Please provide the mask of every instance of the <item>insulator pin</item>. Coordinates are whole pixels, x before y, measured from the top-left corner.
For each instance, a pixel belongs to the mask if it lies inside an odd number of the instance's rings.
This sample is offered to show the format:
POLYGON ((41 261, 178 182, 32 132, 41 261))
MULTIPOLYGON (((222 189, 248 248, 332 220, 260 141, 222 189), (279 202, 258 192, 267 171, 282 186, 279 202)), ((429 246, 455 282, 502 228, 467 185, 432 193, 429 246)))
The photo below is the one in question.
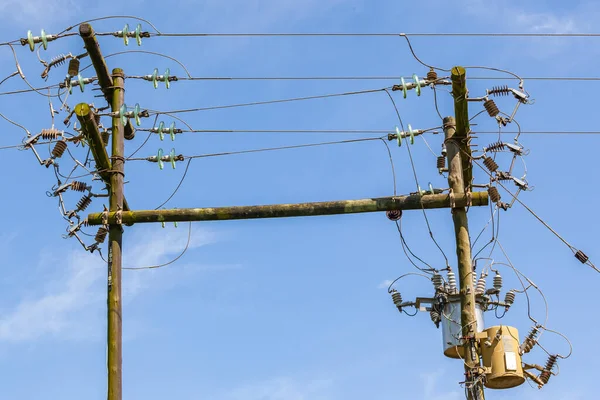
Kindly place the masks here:
POLYGON ((550 355, 543 370, 540 375, 539 378, 544 384, 547 384, 549 380, 552 373, 552 370, 557 361, 558 356, 556 355, 550 355))
POLYGON ((432 276, 432 280, 434 288, 437 292, 438 288, 443 287, 444 283, 442 275, 436 273, 432 276))
POLYGON ((536 339, 539 332, 538 326, 534 326, 528 334, 521 345, 520 346, 519 350, 521 355, 525 354, 530 352, 535 345, 536 343, 536 339))
POLYGON ((401 305, 403 301, 400 292, 399 292, 394 289, 393 291, 392 289, 391 295, 393 302, 400 312, 402 312, 402 309, 401 305))
POLYGON ((493 203, 497 203, 501 200, 501 196, 497 188, 493 186, 492 186, 488 188, 488 193, 489 197, 493 203))
POLYGON ((575 253, 575 257, 582 263, 585 264, 589 259, 589 257, 584 253, 580 250, 579 250, 575 253))
POLYGON ((454 272, 451 270, 449 270, 447 274, 448 286, 450 293, 453 294, 457 292, 456 278, 454 272))
POLYGON ((63 155, 67 148, 67 145, 66 141, 62 140, 56 143, 51 153, 53 158, 59 158, 63 155))
POLYGON ((499 109, 495 103, 493 99, 489 99, 484 102, 484 107, 485 109, 491 117, 495 117, 500 113, 499 109))
POLYGON ((516 295, 514 291, 515 290, 511 290, 505 294, 504 302, 505 304, 505 309, 507 310, 511 307, 515 300, 516 295))
POLYGON ((437 168, 440 169, 444 169, 445 167, 446 158, 443 156, 438 156, 437 159, 437 168))
POLYGON ((68 75, 71 77, 77 76, 79 74, 80 60, 77 58, 73 58, 69 61, 68 68, 68 75))
POLYGON ((41 138, 45 140, 55 140, 59 138, 62 134, 60 131, 54 128, 49 128, 51 129, 42 129, 41 133, 40 134, 41 138))
POLYGON ((438 77, 437 73, 433 68, 428 71, 426 77, 428 81, 437 81, 438 77))
POLYGON ((483 274, 482 273, 477 283, 475 290, 475 294, 478 295, 482 295, 485 293, 486 285, 486 276, 483 274))
POLYGON ((495 290, 499 293, 501 291, 503 283, 503 279, 501 275, 498 273, 497 272, 493 279, 493 286, 495 290))
POLYGON ((505 86, 497 86, 493 87, 491 90, 487 90, 489 95, 498 96, 506 96, 512 93, 508 86, 504 85, 505 86))
POLYGON ((105 240, 108 233, 108 230, 104 227, 100 227, 97 232, 95 236, 95 241, 98 243, 104 243, 105 240))
POLYGON ((77 181, 73 181, 71 184, 71 190, 81 192, 85 192, 88 188, 88 186, 84 183, 86 182, 77 181))
POLYGON ((110 137, 110 134, 107 130, 101 132, 101 137, 105 147, 106 146, 109 144, 110 137))
POLYGON ((386 213, 387 218, 392 221, 397 221, 401 219, 402 215, 402 210, 387 210, 386 213))
POLYGON ((490 157, 485 157, 483 161, 484 166, 491 172, 493 172, 497 171, 499 167, 495 160, 490 157))

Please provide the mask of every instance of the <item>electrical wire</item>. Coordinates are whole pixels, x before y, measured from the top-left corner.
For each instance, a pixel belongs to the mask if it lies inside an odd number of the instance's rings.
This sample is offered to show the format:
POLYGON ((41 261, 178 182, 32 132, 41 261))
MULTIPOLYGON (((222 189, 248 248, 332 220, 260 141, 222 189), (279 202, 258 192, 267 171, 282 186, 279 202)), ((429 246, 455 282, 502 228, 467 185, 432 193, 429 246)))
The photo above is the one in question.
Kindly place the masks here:
MULTIPOLYGON (((546 222, 539 216, 529 207, 514 194, 509 190, 499 181, 496 183, 501 187, 517 202, 522 206, 543 225, 571 250, 575 254, 579 250, 573 246, 568 242, 546 222)), ((462 150, 464 154, 471 158, 472 162, 479 167, 487 174, 491 177, 492 175, 478 162, 466 152, 462 150)), ((589 266, 593 269, 598 273, 600 273, 600 269, 597 268, 592 262, 588 260, 585 264, 589 266)))
POLYGON ((215 33, 203 32, 201 33, 162 33, 150 34, 151 36, 174 37, 395 37, 399 36, 408 37, 408 36, 421 37, 600 37, 600 33, 508 33, 476 32, 432 32, 392 33, 378 32, 370 33, 364 32, 332 33, 324 32, 302 33, 215 33))
POLYGON ((257 102, 243 103, 227 105, 204 107, 198 108, 166 111, 147 110, 152 114, 170 114, 185 113, 220 109, 224 109, 242 107, 261 105, 273 104, 298 101, 318 99, 337 97, 365 94, 378 92, 386 90, 385 88, 381 89, 374 89, 330 94, 282 99, 257 102))
MULTIPOLYGON (((422 210, 429 233, 430 237, 436 246, 440 251, 442 255, 445 260, 446 266, 449 267, 449 261, 445 253, 441 247, 438 243, 433 234, 424 206, 421 201, 422 210)), ((406 147, 408 152, 409 158, 411 164, 416 186, 418 191, 420 191, 420 187, 412 154, 408 140, 405 136, 406 147)), ((391 101, 394 108, 400 124, 404 130, 402 119, 400 115, 399 110, 393 98, 387 89, 385 92, 388 96, 391 101)))
POLYGON ((178 191, 182 185, 185 179, 188 172, 189 167, 192 161, 192 159, 188 159, 183 175, 179 183, 175 189, 169 197, 161 204, 154 209, 157 210, 161 208, 171 200, 175 195, 178 191))
POLYGON ((437 67, 433 66, 422 61, 416 54, 408 37, 409 35, 404 34, 400 34, 399 36, 404 37, 409 47, 409 49, 411 53, 415 60, 424 66, 425 66, 431 69, 434 69, 446 72, 450 72, 452 70, 437 67))
MULTIPOLYGON (((189 77, 177 77, 177 81, 275 81, 304 81, 308 80, 323 81, 342 81, 346 80, 350 81, 389 80, 397 81, 403 78, 408 80, 414 78, 411 76, 316 76, 217 76, 193 77, 186 68, 186 73, 189 77)), ((600 81, 600 77, 580 77, 559 76, 555 77, 521 77, 526 81, 560 81, 589 82, 600 81)), ((482 76, 468 76, 467 80, 511 80, 514 78, 493 76, 488 77, 482 76)), ((126 51, 107 55, 106 58, 119 54, 134 53, 138 52, 152 54, 168 58, 172 58, 160 53, 157 53, 132 50, 134 51, 126 51)), ((125 76, 129 79, 144 80, 143 76, 139 75, 125 76)), ((85 69, 90 68, 88 65, 85 69)))
MULTIPOLYGON (((211 157, 245 154, 262 152, 283 150, 292 149, 313 147, 329 145, 353 143, 377 140, 381 140, 381 138, 362 138, 360 139, 356 139, 336 141, 315 143, 296 145, 285 146, 266 148, 244 150, 227 152, 201 154, 199 155, 183 156, 184 159, 206 158, 211 157)), ((148 161, 147 158, 127 158, 128 161, 148 161)))
MULTIPOLYGON (((127 51, 123 51, 109 54, 104 57, 105 59, 119 55, 128 54, 135 54, 133 53, 142 54, 146 54, 153 55, 165 58, 173 61, 180 65, 188 76, 190 78, 192 78, 186 66, 181 62, 175 58, 161 53, 148 51, 138 50, 131 50, 127 51)), ((143 79, 143 76, 127 76, 126 74, 125 79, 143 79)), ((80 70, 81 73, 94 65, 93 64, 90 64, 80 70)), ((178 78, 178 80, 183 80, 187 78, 178 78)))
MULTIPOLYGON (((114 16, 108 16, 91 19, 80 22, 65 29, 58 34, 57 35, 59 36, 63 34, 84 23, 94 22, 103 20, 112 19, 133 19, 144 22, 151 26, 155 30, 158 35, 162 33, 149 21, 145 19, 134 16, 116 15, 114 16)), ((107 34, 102 34, 96 33, 96 35, 109 35, 107 34)))
POLYGON ((187 241, 185 247, 179 255, 172 260, 166 263, 156 265, 141 267, 123 267, 122 270, 138 270, 155 269, 165 267, 174 263, 180 259, 187 251, 189 247, 191 239, 192 226, 192 222, 189 222, 188 236, 187 241))

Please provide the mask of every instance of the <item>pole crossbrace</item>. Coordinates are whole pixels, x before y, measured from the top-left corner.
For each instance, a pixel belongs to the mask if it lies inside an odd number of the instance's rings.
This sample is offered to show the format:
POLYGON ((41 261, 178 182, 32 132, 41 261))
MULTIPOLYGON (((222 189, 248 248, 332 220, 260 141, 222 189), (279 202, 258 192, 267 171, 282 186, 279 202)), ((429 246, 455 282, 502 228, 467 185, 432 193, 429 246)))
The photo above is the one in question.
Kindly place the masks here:
MULTIPOLYGON (((432 195, 414 195, 355 200, 350 200, 289 204, 262 205, 256 206, 240 206, 209 208, 198 208, 155 210, 124 211, 121 213, 122 223, 126 224, 164 222, 212 221, 266 218, 277 218, 328 215, 389 211, 394 210, 408 210, 449 208, 451 203, 450 194, 434 194, 432 195)), ((471 206, 488 206, 488 192, 473 192, 471 196, 471 206)), ((102 213, 90 213, 87 222, 91 225, 102 225, 102 213)), ((455 206, 466 206, 468 200, 465 194, 460 193, 454 195, 455 206)), ((116 219, 115 212, 108 212, 108 223, 115 223, 116 219)))

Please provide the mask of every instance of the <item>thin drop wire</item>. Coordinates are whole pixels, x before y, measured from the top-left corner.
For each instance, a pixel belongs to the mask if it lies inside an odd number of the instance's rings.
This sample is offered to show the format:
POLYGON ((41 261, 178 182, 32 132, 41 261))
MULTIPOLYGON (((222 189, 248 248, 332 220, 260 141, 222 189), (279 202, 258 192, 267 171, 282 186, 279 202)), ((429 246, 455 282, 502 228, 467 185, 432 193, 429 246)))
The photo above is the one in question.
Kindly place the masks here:
MULTIPOLYGON (((498 246, 505 257, 506 260, 511 268, 526 279, 529 284, 537 290, 540 294, 544 302, 545 306, 545 317, 544 322, 541 326, 546 326, 549 318, 549 308, 547 300, 545 295, 543 292, 535 283, 519 270, 515 267, 501 243, 498 240, 498 246)), ((527 314, 530 320, 536 324, 539 322, 531 317, 530 313, 527 314)), ((539 337, 537 338, 541 337, 541 333, 539 337)))
POLYGON ((387 142, 384 138, 380 138, 380 139, 385 146, 389 157, 390 165, 392 174, 393 182, 393 194, 395 198, 397 195, 397 180, 395 171, 395 167, 392 154, 389 146, 387 142))
MULTIPOLYGON (((573 253, 577 253, 577 249, 568 242, 557 232, 547 223, 539 216, 529 207, 507 188, 502 183, 498 181, 498 185, 502 187, 514 200, 520 204, 533 216, 552 233, 570 249, 573 253)), ((486 173, 491 176, 491 174, 476 160, 471 157, 472 161, 478 166, 486 173)), ((600 270, 593 263, 590 262, 586 264, 600 274, 600 270)), ((469 155, 465 152, 464 152, 467 156, 469 155)))
MULTIPOLYGON (((151 26, 155 30, 158 35, 162 33, 149 21, 145 19, 135 16, 117 15, 112 16, 108 16, 102 17, 86 20, 70 26, 59 33, 58 36, 60 36, 67 32, 84 23, 86 23, 104 20, 111 19, 132 19, 144 22, 151 26)), ((96 33, 96 35, 107 35, 109 34, 104 34, 96 33)))
MULTIPOLYGON (((152 135, 152 132, 150 132, 145 140, 133 153, 129 155, 126 159, 130 159, 131 158, 145 146, 148 142, 152 135)), ((153 125, 154 126, 155 126, 159 116, 157 114, 154 120, 153 125)))
POLYGON ((403 234, 400 221, 395 221, 400 237, 401 241, 402 249, 410 263, 416 268, 422 272, 432 274, 436 271, 436 269, 416 255, 414 253, 406 241, 403 234), (420 267, 414 262, 409 254, 417 260, 429 268, 426 269, 420 267))
POLYGON ((189 167, 192 161, 192 159, 188 159, 183 175, 179 183, 175 189, 169 197, 161 204, 154 209, 157 210, 161 208, 169 202, 175 195, 178 191, 182 185, 185 179, 188 172, 189 167))
POLYGON ((155 269, 165 267, 170 265, 174 263, 180 259, 187 251, 189 247, 191 239, 192 226, 192 222, 189 222, 188 236, 187 241, 185 247, 181 253, 176 257, 172 260, 166 263, 156 265, 141 267, 127 267, 121 268, 124 270, 140 270, 155 269))
MULTIPOLYGON (((451 72, 451 70, 433 66, 423 62, 415 53, 410 40, 407 34, 400 34, 401 37, 404 37, 409 47, 409 49, 416 61, 425 66, 429 68, 438 70, 446 72, 451 72)), ((409 36, 413 36, 415 35, 411 35, 409 36)))
MULTIPOLYGON (((21 78, 27 85, 30 89, 38 94, 43 96, 46 97, 56 97, 56 95, 49 95, 42 92, 33 87, 25 77, 24 75, 19 74, 21 78)), ((9 45, 10 48, 13 54, 14 60, 17 67, 18 71, 22 71, 16 52, 13 46, 9 45)))
POLYGON ((435 86, 433 87, 434 99, 434 103, 436 111, 441 121, 442 120, 443 122, 443 118, 440 112, 438 104, 437 94, 437 90, 435 86))
MULTIPOLYGON (((446 266, 449 266, 449 261, 445 253, 436 240, 431 229, 427 214, 423 205, 421 201, 421 206, 422 210, 429 233, 432 240, 441 253, 446 262, 446 266)), ((409 155, 409 159, 411 164, 417 190, 420 187, 412 154, 408 140, 405 136, 405 141, 407 150, 409 155)), ((393 98, 388 90, 384 90, 390 99, 398 117, 403 130, 404 129, 398 108, 393 98)))

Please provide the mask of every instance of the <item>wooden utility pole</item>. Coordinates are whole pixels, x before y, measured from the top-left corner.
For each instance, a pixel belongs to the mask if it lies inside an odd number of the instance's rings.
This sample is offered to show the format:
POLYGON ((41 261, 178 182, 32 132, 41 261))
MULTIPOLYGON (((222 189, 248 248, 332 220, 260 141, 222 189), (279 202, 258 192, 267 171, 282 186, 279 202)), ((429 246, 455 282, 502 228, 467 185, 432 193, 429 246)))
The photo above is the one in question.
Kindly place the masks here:
MULTIPOLYGON (((122 224, 112 223, 109 226, 108 280, 108 297, 107 301, 108 313, 108 400, 122 400, 122 311, 121 288, 122 248, 122 224)), ((109 210, 114 212, 123 210, 124 146, 124 127, 118 114, 121 107, 124 102, 124 75, 122 69, 113 69, 112 78, 114 88, 111 108, 113 113, 117 113, 112 119, 112 168, 110 178, 110 187, 109 210)))
MULTIPOLYGON (((484 400, 483 382, 478 379, 480 370, 480 360, 476 345, 477 324, 473 269, 466 207, 457 205, 452 210, 452 217, 454 222, 461 303, 461 321, 464 346, 464 361, 468 400, 484 400)), ((470 193, 472 177, 472 166, 470 158, 469 136, 470 130, 468 112, 466 81, 466 73, 464 67, 454 67, 451 72, 452 84, 452 91, 454 98, 456 119, 452 117, 444 118, 445 143, 447 151, 448 171, 448 182, 454 195, 470 193)))

